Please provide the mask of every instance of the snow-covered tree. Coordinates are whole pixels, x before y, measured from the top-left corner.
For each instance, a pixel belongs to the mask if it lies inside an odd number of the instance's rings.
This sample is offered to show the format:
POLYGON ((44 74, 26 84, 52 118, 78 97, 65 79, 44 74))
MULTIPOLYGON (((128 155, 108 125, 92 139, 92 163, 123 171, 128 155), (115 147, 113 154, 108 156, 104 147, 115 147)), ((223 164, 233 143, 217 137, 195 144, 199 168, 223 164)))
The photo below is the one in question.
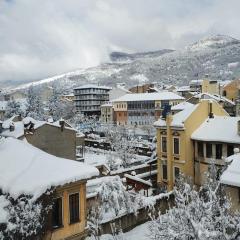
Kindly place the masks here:
MULTIPOLYGON (((93 236, 97 239, 100 233, 99 228, 101 221, 109 219, 113 219, 122 213, 137 213, 138 208, 140 203, 140 199, 130 194, 126 189, 121 180, 119 176, 115 176, 102 182, 102 183, 98 189, 97 202, 89 211, 88 216, 88 220, 91 232, 93 236)), ((118 228, 111 234, 115 235, 122 230, 118 228)))
POLYGON ((19 114, 23 115, 23 112, 21 108, 21 104, 18 102, 14 100, 9 100, 7 104, 5 113, 4 117, 7 118, 9 118, 15 115, 21 115, 19 114))
POLYGON ((27 94, 27 99, 26 112, 26 116, 32 117, 33 118, 37 120, 42 120, 44 117, 44 107, 39 94, 37 90, 32 87, 34 86, 30 86, 28 89, 27 94))
MULTIPOLYGON (((124 130, 120 129, 118 128, 120 127, 112 127, 106 134, 106 138, 109 143, 110 143, 111 149, 113 151, 115 151, 117 157, 121 159, 122 162, 122 166, 125 168, 131 165, 132 161, 135 159, 135 155, 136 149, 135 151, 136 145, 136 140, 133 138, 129 138, 124 130)), ((114 160, 115 159, 110 159, 110 164, 112 161, 112 165, 108 167, 114 166, 117 164, 113 162, 114 160)))
POLYGON ((22 195, 15 199, 8 195, 0 195, 0 208, 1 212, 0 223, 0 238, 6 240, 19 239, 23 239, 30 240, 35 239, 40 240, 48 229, 48 214, 51 208, 52 204, 51 198, 51 194, 45 194, 42 198, 35 201, 29 196, 22 195))
POLYGON ((210 171, 206 175, 206 180, 203 186, 199 190, 182 176, 181 175, 174 190, 175 200, 175 206, 162 215, 152 221, 149 227, 150 233, 148 238, 156 240, 158 239, 175 240, 175 239, 182 240, 188 239, 207 240, 221 240, 236 239, 240 232, 240 214, 234 213, 230 210, 231 204, 224 192, 224 190, 217 178, 217 173, 216 168, 212 164, 210 171))

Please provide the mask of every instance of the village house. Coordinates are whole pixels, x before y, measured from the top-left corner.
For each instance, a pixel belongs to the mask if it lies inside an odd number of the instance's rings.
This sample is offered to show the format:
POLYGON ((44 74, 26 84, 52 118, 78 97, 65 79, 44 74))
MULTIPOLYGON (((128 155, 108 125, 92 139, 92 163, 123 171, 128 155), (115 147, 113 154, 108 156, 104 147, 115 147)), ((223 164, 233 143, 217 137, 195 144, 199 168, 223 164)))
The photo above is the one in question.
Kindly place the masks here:
POLYGON ((221 105, 214 101, 202 100, 201 102, 186 109, 174 115, 168 114, 154 123, 154 125, 157 129, 157 145, 158 167, 158 183, 161 188, 171 191, 173 188, 175 180, 181 171, 185 175, 194 178, 194 149, 193 144, 191 138, 192 134, 208 117, 215 116, 228 116, 227 112, 223 109, 221 105))
POLYGON ((236 79, 227 84, 223 87, 223 96, 224 96, 230 100, 234 102, 239 98, 240 83, 240 79, 236 79))
POLYGON ((225 159, 225 163, 229 165, 228 166, 227 168, 223 173, 220 178, 220 181, 225 187, 226 192, 231 201, 231 208, 234 210, 239 210, 240 208, 240 157, 239 148, 235 148, 234 150, 234 154, 225 159))
POLYGON ((195 183, 202 184, 204 180, 204 174, 208 169, 210 164, 214 163, 220 171, 225 164, 225 159, 230 156, 234 154, 234 148, 240 148, 240 117, 218 116, 214 115, 209 117, 192 133, 191 138, 193 143, 194 149, 195 180, 195 183))
POLYGON ((224 109, 228 112, 230 116, 235 116, 236 114, 236 104, 232 101, 225 97, 218 94, 203 93, 199 93, 194 95, 187 100, 187 102, 194 104, 200 103, 198 102, 202 100, 200 99, 211 99, 216 101, 221 105, 222 105, 224 109))
MULTIPOLYGON (((48 204, 43 196, 47 196, 53 204, 51 209, 47 214, 44 224, 48 227, 41 239, 46 240, 72 239, 73 240, 85 239, 87 233, 86 210, 86 184, 87 180, 98 175, 98 170, 94 167, 81 163, 67 159, 59 158, 44 152, 28 143, 14 138, 7 138, 1 140, 0 147, 0 162, 1 166, 0 170, 0 174, 2 181, 0 181, 0 194, 2 198, 8 195, 15 199, 25 196, 30 197, 31 204, 35 204, 41 200, 43 205, 48 204)), ((1 224, 6 226, 5 231, 12 231, 14 227, 19 228, 20 226, 15 226, 8 217, 8 211, 1 219, 1 224), (3 218, 5 215, 5 221, 3 218)), ((17 224, 27 224, 27 219, 19 218, 17 224)), ((3 207, 0 203, 0 212, 7 211, 7 206, 3 207)), ((15 205, 23 202, 19 201, 15 201, 15 205)), ((18 209, 22 209, 20 205, 18 209)), ((28 221, 32 221, 30 218, 28 221)))
POLYGON ((185 100, 184 98, 172 92, 162 91, 163 92, 151 93, 145 93, 127 94, 117 99, 113 100, 113 106, 115 114, 116 124, 121 125, 150 125, 161 116, 163 110, 166 105, 170 105, 174 106, 185 100))
POLYGON ((15 116, 3 122, 0 131, 0 135, 6 137, 13 137, 21 140, 26 139, 30 143, 36 147, 48 153, 56 156, 74 160, 76 160, 76 149, 79 149, 78 155, 83 153, 83 146, 82 135, 77 134, 76 130, 74 129, 63 120, 54 123, 50 123, 45 121, 38 121, 29 117, 22 119, 21 116, 15 116))

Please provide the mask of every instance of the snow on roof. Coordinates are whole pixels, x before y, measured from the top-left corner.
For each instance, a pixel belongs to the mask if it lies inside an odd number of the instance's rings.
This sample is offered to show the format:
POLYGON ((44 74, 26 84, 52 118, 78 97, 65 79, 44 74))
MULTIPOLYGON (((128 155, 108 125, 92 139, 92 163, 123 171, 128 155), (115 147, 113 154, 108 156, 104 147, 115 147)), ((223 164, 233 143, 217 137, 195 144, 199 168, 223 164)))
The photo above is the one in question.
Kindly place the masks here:
POLYGON ((232 101, 223 96, 217 94, 203 93, 199 93, 193 96, 194 97, 200 99, 213 99, 217 101, 217 102, 224 101, 222 102, 227 102, 232 105, 234 105, 236 104, 232 101))
POLYGON ((195 140, 206 141, 215 141, 219 142, 236 143, 240 143, 240 135, 238 135, 238 121, 240 121, 240 117, 220 116, 214 116, 214 118, 209 118, 202 123, 198 129, 194 131, 191 137, 191 138, 195 140))
POLYGON ((0 187, 4 193, 8 193, 15 198, 22 194, 27 194, 32 195, 35 200, 43 194, 48 189, 52 187, 62 186, 63 185, 81 180, 88 179, 99 174, 98 170, 94 167, 75 161, 67 159, 56 157, 45 152, 23 141, 12 138, 5 138, 0 144, 0 156, 1 154, 0 163, 1 166, 0 171, 0 187))
MULTIPOLYGON (((45 121, 41 121, 33 119, 34 118, 28 117, 25 118, 21 121, 13 122, 13 119, 17 116, 14 116, 9 119, 5 120, 3 123, 3 131, 0 135, 4 136, 5 137, 10 137, 19 138, 23 136, 24 136, 24 124, 28 124, 31 120, 32 123, 34 123, 34 129, 36 129, 44 125, 48 125, 58 127, 60 128, 59 122, 51 123, 45 121), (13 131, 10 131, 9 127, 12 123, 15 127, 13 131)), ((67 129, 74 131, 76 131, 74 128, 65 126, 64 128, 67 129)))
POLYGON ((178 104, 172 107, 171 106, 171 110, 175 111, 178 110, 184 110, 185 109, 193 106, 194 105, 188 102, 182 102, 178 104))
POLYGON ((87 85, 83 85, 79 87, 73 89, 86 89, 90 88, 101 89, 111 90, 112 88, 111 87, 103 86, 92 84, 85 84, 87 85))
MULTIPOLYGON (((189 107, 181 111, 174 115, 173 116, 172 123, 171 121, 171 126, 176 127, 184 127, 184 123, 187 119, 195 110, 198 106, 200 104, 196 104, 196 105, 189 106, 189 107)), ((154 123, 154 126, 157 127, 161 127, 166 126, 166 121, 162 119, 160 119, 154 123)))
POLYGON ((203 79, 197 79, 195 80, 191 80, 189 84, 192 85, 201 85, 203 81, 203 79))
POLYGON ((112 102, 107 102, 109 103, 106 103, 100 106, 103 107, 109 107, 113 106, 112 102))
POLYGON ((231 162, 227 168, 223 173, 220 178, 220 182, 223 184, 224 184, 232 186, 240 187, 240 153, 238 153, 233 155, 232 155, 227 158, 226 160, 227 162, 231 162))
POLYGON ((152 187, 152 183, 148 181, 142 179, 136 176, 131 175, 127 174, 124 174, 125 177, 131 179, 135 181, 140 182, 151 187, 152 187))
POLYGON ((190 86, 182 86, 180 87, 179 87, 175 90, 178 92, 190 91, 190 86))
POLYGON ((114 99, 113 102, 120 102, 137 101, 147 101, 164 100, 183 100, 184 98, 172 92, 164 91, 160 92, 152 93, 145 93, 127 94, 117 99, 114 99))

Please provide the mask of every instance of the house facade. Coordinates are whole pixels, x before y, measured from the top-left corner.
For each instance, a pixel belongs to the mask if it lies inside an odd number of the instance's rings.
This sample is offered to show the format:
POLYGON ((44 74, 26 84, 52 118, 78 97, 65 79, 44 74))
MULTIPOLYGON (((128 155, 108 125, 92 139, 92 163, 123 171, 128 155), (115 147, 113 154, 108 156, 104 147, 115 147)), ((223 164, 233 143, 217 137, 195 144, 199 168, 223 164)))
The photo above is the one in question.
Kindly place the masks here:
POLYGON ((90 85, 85 85, 74 89, 74 94, 75 98, 74 98, 76 109, 79 112, 83 113, 87 115, 96 115, 100 116, 101 113, 100 106, 108 102, 109 100, 109 92, 111 88, 103 86, 93 85, 88 84, 90 85))
POLYGON ((44 121, 38 121, 29 117, 22 119, 18 116, 16 116, 3 122, 1 135, 5 137, 13 137, 19 139, 25 139, 34 146, 50 154, 60 157, 69 159, 76 160, 76 150, 79 146, 78 144, 83 141, 78 141, 77 132, 64 121, 62 126, 57 122, 53 123, 49 123, 44 121))
POLYGON ((115 114, 115 120, 118 125, 120 124, 125 125, 127 124, 136 126, 139 125, 150 125, 157 119, 158 119, 166 105, 176 105, 185 100, 184 98, 178 95, 171 92, 158 92, 156 93, 147 93, 127 94, 113 101, 113 106, 115 114))
MULTIPOLYGON (((98 176, 99 172, 95 167, 67 159, 56 157, 44 152, 28 143, 15 138, 5 138, 1 144, 0 149, 1 158, 0 160, 1 166, 0 173, 4 180, 0 184, 1 194, 8 194, 17 198, 25 195, 31 197, 31 204, 33 205, 41 199, 43 206, 53 203, 51 210, 47 214, 43 224, 47 226, 41 239, 46 240, 72 239, 74 240, 85 239, 87 234, 86 205, 86 183, 88 179, 98 176), (48 199, 44 198, 47 193, 48 199), (17 179, 17 181, 12 181, 12 179, 17 179)), ((20 215, 18 221, 25 223, 26 219, 20 215)), ((11 220, 6 219, 6 224, 11 220)), ((19 204, 20 200, 15 203, 19 204)))
POLYGON ((229 116, 226 112, 218 103, 205 100, 202 100, 199 104, 195 105, 184 110, 174 115, 168 114, 166 119, 160 119, 153 124, 157 129, 157 145, 158 167, 158 183, 161 188, 166 189, 170 192, 172 190, 176 179, 181 171, 185 176, 189 176, 194 180, 194 146, 191 139, 192 134, 208 117, 213 115, 220 116, 229 116))
POLYGON ((104 123, 112 124, 114 121, 114 115, 113 104, 111 102, 101 105, 100 110, 101 108, 101 122, 104 123))

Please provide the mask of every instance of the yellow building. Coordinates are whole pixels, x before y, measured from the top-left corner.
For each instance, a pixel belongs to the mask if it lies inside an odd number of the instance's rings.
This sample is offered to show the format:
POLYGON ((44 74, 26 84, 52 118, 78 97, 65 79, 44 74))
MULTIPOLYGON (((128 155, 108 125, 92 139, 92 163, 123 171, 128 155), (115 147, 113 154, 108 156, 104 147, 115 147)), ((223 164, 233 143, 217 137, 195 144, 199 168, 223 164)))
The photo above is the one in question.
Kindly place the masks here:
POLYGON ((224 86, 223 91, 223 96, 224 96, 229 99, 229 100, 234 101, 239 97, 240 83, 240 79, 237 79, 230 82, 230 83, 224 86))
POLYGON ((214 80, 204 79, 201 79, 197 80, 192 80, 190 83, 190 91, 194 91, 203 93, 218 94, 219 94, 220 89, 220 85, 219 85, 218 81, 214 80))
MULTIPOLYGON (((33 205, 40 200, 43 206, 48 206, 49 202, 53 202, 53 207, 47 214, 44 224, 46 227, 45 235, 43 237, 33 236, 39 239, 48 240, 68 240, 66 239, 76 240, 85 239, 87 231, 86 208, 86 183, 88 179, 97 176, 99 173, 96 168, 83 163, 67 159, 61 158, 48 154, 26 142, 12 138, 6 138, 1 142, 0 152, 1 178, 5 180, 0 182, 0 188, 9 191, 4 193, 17 198, 25 195, 31 197, 31 202, 33 205), (48 193, 52 188, 53 192, 48 193), (46 192, 50 199, 46 197, 46 192), (12 180, 17 179, 17 181, 12 180)), ((25 218, 19 220, 25 222, 25 218)), ((16 204, 21 203, 19 200, 16 204)))
POLYGON ((178 113, 173 116, 170 114, 167 115, 166 119, 160 119, 153 124, 157 129, 157 144, 158 166, 158 180, 159 186, 165 188, 169 191, 173 189, 174 183, 176 178, 181 171, 185 175, 194 178, 194 147, 191 138, 192 133, 210 116, 211 117, 215 115, 220 116, 229 116, 226 112, 216 101, 203 100, 198 104, 190 107, 178 113))

